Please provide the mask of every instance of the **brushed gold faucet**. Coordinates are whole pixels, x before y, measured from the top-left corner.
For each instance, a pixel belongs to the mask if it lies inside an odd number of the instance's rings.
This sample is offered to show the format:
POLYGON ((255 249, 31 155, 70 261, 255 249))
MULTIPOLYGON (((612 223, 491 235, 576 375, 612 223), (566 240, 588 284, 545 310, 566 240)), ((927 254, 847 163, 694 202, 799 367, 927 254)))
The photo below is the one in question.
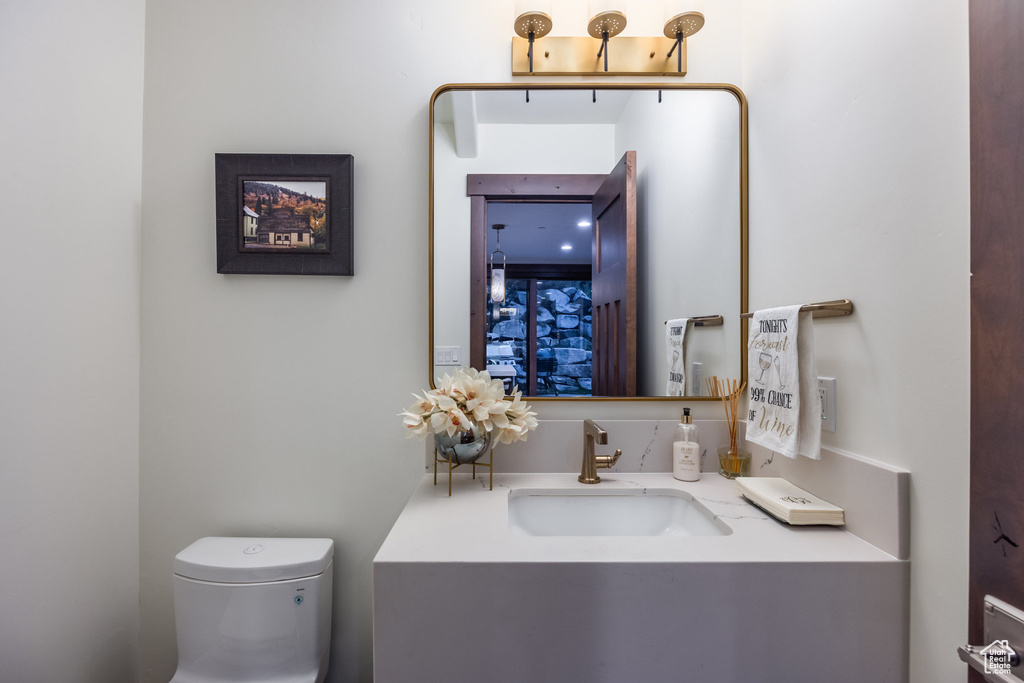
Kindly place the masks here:
POLYGON ((595 484, 601 481, 597 473, 597 468, 609 468, 615 465, 621 454, 621 449, 616 449, 614 455, 595 455, 595 444, 607 444, 607 432, 599 427, 593 420, 587 419, 584 422, 584 449, 581 473, 578 478, 581 483, 588 484, 595 484))

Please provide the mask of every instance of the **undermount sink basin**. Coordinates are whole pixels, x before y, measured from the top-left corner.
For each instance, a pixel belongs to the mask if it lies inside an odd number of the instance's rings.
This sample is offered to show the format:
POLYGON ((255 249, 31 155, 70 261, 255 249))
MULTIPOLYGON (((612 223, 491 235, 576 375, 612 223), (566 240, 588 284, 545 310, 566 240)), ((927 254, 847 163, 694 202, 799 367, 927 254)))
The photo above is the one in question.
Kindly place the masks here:
POLYGON ((724 536, 732 533, 732 529, 686 492, 672 489, 609 489, 589 491, 578 489, 513 489, 509 495, 508 521, 510 529, 514 534, 536 536, 724 536))

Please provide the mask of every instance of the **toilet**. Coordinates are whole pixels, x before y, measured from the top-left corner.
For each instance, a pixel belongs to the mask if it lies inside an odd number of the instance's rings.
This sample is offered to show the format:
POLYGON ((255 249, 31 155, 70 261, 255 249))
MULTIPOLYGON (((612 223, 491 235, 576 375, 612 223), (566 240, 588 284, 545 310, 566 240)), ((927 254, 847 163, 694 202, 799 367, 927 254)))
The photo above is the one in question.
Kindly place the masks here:
POLYGON ((327 673, 330 651, 333 557, 332 539, 206 537, 198 540, 175 556, 173 583, 179 665, 170 683, 216 683, 264 681, 268 683, 322 683, 327 673))

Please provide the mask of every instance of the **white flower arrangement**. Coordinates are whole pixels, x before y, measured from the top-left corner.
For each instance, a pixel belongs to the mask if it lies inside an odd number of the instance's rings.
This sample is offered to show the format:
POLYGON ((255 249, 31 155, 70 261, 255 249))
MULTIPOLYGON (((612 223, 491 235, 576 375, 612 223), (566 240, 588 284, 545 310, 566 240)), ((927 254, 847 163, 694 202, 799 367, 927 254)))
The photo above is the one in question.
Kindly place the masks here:
POLYGON ((505 396, 503 382, 497 379, 492 380, 487 372, 467 368, 458 370, 452 375, 444 374, 437 389, 424 391, 422 396, 415 394, 417 401, 405 411, 399 414, 407 428, 407 437, 444 433, 450 437, 459 432, 475 432, 479 427, 489 433, 496 430, 496 436, 501 443, 513 443, 527 438, 527 433, 537 427, 536 415, 525 401, 521 401, 521 392, 515 389, 510 397, 505 396))

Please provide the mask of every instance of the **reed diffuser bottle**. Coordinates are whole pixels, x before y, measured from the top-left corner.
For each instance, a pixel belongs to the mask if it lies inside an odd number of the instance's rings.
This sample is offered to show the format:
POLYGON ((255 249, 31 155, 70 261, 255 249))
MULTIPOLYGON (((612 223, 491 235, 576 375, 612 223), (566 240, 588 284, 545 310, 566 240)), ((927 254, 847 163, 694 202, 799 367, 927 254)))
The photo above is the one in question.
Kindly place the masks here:
POLYGON ((680 422, 677 426, 673 443, 673 475, 676 479, 684 481, 698 481, 701 475, 700 468, 700 452, 697 427, 692 422, 689 408, 685 408, 680 422))
POLYGON ((738 418, 739 399, 746 387, 746 383, 728 379, 720 380, 716 376, 707 380, 709 391, 712 396, 721 398, 725 412, 726 419, 730 440, 729 445, 717 448, 720 467, 719 472, 722 476, 731 479, 748 475, 751 457, 749 452, 739 447, 738 418))

